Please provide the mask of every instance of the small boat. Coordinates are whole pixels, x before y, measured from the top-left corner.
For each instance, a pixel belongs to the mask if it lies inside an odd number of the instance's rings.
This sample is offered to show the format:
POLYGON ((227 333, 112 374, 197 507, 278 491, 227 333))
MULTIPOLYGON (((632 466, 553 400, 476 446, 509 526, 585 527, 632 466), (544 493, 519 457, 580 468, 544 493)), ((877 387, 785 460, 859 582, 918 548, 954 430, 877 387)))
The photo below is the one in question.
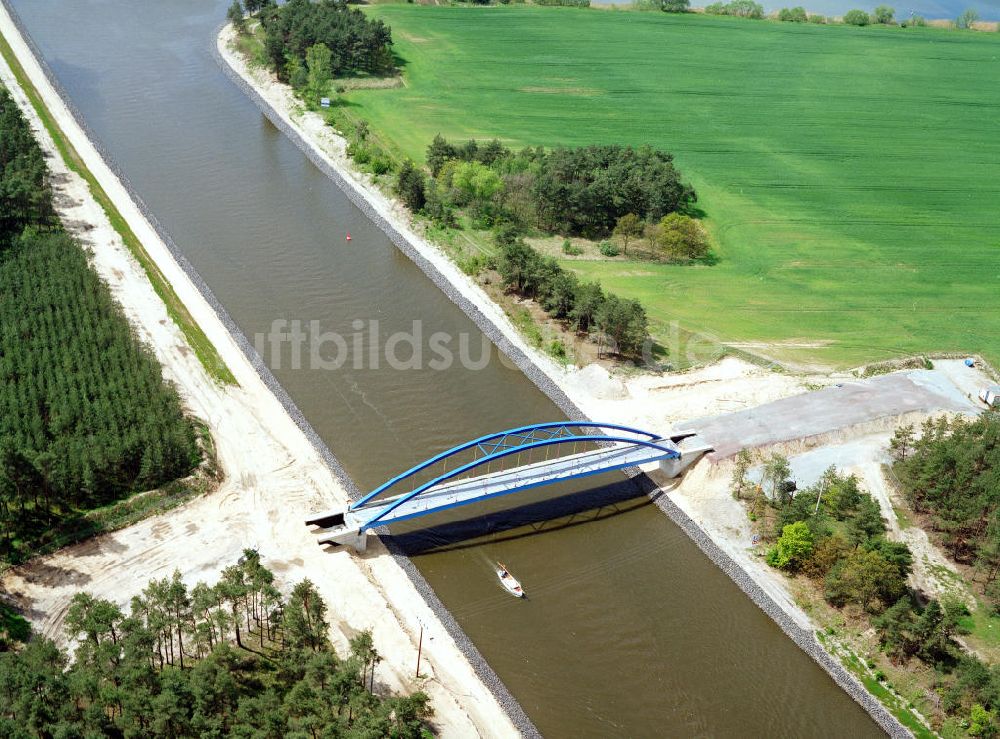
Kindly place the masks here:
POLYGON ((501 584, 508 592, 516 597, 521 598, 525 597, 525 593, 521 585, 511 574, 504 564, 498 562, 496 572, 501 584))
POLYGON ((347 232, 345 241, 351 241, 352 239, 352 238, 349 232, 347 232))

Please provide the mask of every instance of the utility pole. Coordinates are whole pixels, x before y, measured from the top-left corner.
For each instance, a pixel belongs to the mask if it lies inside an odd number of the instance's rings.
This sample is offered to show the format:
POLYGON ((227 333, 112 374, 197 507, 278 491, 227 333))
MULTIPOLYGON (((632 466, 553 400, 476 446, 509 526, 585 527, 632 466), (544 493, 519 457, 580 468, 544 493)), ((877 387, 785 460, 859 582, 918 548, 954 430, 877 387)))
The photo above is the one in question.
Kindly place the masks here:
POLYGON ((422 652, 422 647, 423 633, 424 629, 421 621, 420 627, 420 631, 418 645, 418 651, 416 667, 415 677, 419 679, 420 671, 420 664, 422 652))

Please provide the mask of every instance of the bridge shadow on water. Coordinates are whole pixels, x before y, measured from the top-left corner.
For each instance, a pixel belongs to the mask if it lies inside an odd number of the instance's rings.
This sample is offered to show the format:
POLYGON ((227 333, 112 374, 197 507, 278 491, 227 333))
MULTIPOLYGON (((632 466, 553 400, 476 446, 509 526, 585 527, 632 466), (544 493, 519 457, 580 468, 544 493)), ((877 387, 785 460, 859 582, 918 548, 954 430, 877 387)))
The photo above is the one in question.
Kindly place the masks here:
POLYGON ((543 499, 516 506, 510 506, 516 496, 504 497, 486 504, 474 504, 450 512, 452 519, 441 521, 449 515, 444 513, 428 517, 440 522, 407 531, 401 523, 387 536, 381 535, 409 556, 450 551, 482 546, 485 536, 491 542, 515 540, 547 533, 621 515, 651 504, 659 493, 649 496, 658 486, 643 472, 629 479, 618 473, 609 473, 609 477, 618 479, 597 486, 589 485, 580 490, 580 483, 551 486, 543 499), (455 520, 458 511, 465 513, 465 517, 455 520))

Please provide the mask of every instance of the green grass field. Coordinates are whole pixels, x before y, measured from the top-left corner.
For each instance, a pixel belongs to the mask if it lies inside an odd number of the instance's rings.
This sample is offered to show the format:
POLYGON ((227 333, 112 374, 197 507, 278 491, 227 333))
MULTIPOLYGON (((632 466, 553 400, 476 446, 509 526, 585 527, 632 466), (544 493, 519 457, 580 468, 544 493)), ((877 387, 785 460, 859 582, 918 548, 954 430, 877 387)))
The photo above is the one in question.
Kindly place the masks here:
POLYGON ((942 351, 981 352, 996 362, 1000 355, 1000 34, 921 29, 830 27, 696 16, 536 7, 463 8, 379 5, 368 10, 389 23, 406 71, 403 89, 349 91, 345 104, 417 160, 438 131, 449 138, 498 137, 512 145, 573 145, 604 142, 650 143, 675 153, 679 164, 698 191, 721 261, 713 268, 573 261, 572 267, 616 291, 644 300, 661 336, 670 320, 788 361, 847 366, 898 355, 942 351))

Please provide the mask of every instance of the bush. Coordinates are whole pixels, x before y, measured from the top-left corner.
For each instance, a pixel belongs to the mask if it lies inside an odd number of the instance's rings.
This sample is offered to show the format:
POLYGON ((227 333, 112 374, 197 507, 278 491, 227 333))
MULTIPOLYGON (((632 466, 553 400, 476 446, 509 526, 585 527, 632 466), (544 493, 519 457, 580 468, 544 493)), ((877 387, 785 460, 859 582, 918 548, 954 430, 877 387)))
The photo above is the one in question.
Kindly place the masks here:
POLYGON ((390 172, 392 168, 392 162, 387 158, 382 156, 378 156, 371 161, 370 166, 371 171, 376 175, 381 175, 390 172))
POLYGON ((922 16, 918 15, 914 15, 900 24, 903 28, 910 27, 927 27, 927 20, 922 16))
POLYGON ((562 245, 562 252, 567 255, 574 256, 578 256, 583 253, 583 249, 577 246, 573 245, 569 239, 565 239, 562 245))
POLYGON ((803 521, 800 521, 784 526, 782 533, 774 547, 767 554, 766 559, 769 565, 781 569, 795 571, 810 557, 813 551, 813 535, 807 524, 803 521))
POLYGON ((666 216, 660 221, 657 237, 657 247, 668 258, 674 260, 696 260, 705 258, 710 250, 706 234, 697 220, 685 215, 673 213, 666 216))
POLYGON ((565 360, 568 355, 566 347, 563 341, 559 339, 552 339, 547 349, 548 353, 554 357, 561 360, 565 360))
POLYGON ((690 4, 689 0, 661 0, 660 7, 664 12, 675 13, 681 13, 689 11, 690 4))
POLYGON ((360 165, 366 165, 371 159, 371 153, 362 141, 358 139, 353 139, 346 148, 347 155, 355 162, 360 165))
POLYGON ((488 257, 478 253, 473 255, 460 258, 456 260, 458 267, 466 274, 470 276, 476 276, 492 266, 492 260, 488 257))
POLYGON ((827 19, 824 15, 818 14, 812 14, 808 16, 808 22, 815 24, 827 24, 827 19))
POLYGON ((787 22, 807 22, 807 14, 804 8, 800 6, 797 6, 792 8, 782 8, 779 12, 778 17, 780 21, 787 22))
POLYGON ((870 24, 871 20, 867 12, 859 9, 854 9, 847 12, 843 17, 843 21, 845 24, 857 26, 866 26, 870 24))
POLYGON ((599 251, 603 256, 610 257, 615 257, 619 255, 618 249, 614 244, 609 241, 601 241, 598 247, 599 251))

